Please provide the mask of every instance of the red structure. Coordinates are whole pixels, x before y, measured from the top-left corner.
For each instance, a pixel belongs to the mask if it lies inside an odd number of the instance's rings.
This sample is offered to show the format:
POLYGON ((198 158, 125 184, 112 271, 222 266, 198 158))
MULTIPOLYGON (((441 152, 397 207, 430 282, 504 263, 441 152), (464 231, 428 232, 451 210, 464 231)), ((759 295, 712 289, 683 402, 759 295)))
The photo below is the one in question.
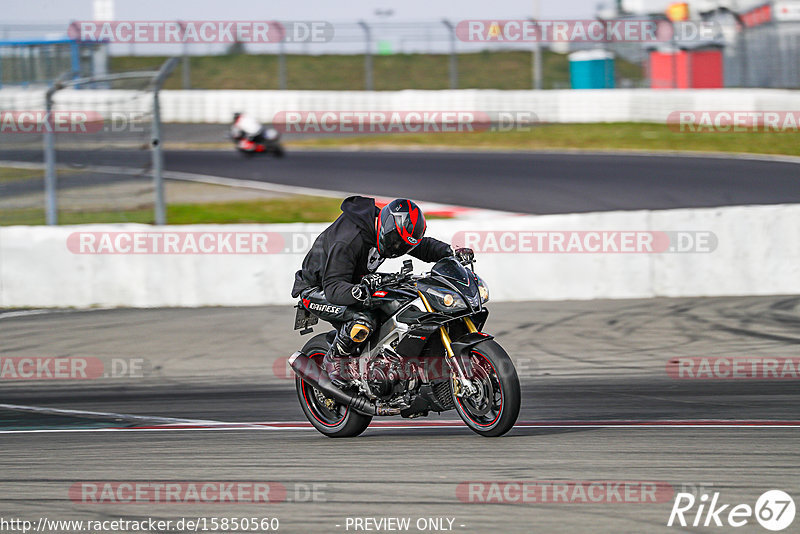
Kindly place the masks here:
POLYGON ((650 52, 650 82, 651 88, 723 88, 723 60, 722 51, 718 48, 704 48, 706 49, 660 51, 654 50, 650 52))

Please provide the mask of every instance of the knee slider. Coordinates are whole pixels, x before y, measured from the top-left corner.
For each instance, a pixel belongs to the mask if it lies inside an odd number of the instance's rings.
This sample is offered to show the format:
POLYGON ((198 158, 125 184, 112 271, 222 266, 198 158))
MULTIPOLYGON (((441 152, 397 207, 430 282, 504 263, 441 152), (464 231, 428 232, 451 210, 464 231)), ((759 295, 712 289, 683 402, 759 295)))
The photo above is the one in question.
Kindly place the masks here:
POLYGON ((355 323, 350 327, 349 335, 352 340, 357 343, 361 343, 365 341, 369 336, 371 332, 370 326, 362 323, 355 323))

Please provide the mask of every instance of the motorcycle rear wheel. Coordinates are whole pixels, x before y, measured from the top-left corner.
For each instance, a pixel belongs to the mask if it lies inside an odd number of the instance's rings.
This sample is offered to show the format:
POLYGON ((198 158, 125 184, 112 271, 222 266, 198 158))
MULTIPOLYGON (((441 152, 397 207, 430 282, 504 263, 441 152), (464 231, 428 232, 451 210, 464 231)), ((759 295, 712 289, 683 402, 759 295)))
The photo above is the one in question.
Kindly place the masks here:
MULTIPOLYGON (((344 438, 357 436, 364 432, 370 424, 372 417, 358 413, 350 408, 327 397, 321 392, 298 377, 296 377, 296 388, 301 407, 307 419, 319 432, 328 437, 335 438, 344 438)), ((329 347, 325 334, 319 334, 308 341, 301 351, 321 367, 323 358, 329 347)))

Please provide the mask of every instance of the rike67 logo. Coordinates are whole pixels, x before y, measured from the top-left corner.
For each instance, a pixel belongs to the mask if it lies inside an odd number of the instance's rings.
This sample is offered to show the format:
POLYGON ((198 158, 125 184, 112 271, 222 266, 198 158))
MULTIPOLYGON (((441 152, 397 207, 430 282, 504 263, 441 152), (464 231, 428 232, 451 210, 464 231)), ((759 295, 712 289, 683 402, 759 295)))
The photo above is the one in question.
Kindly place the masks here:
POLYGON ((782 531, 792 524, 796 511, 794 502, 791 496, 782 490, 769 490, 761 495, 757 500, 754 507, 744 503, 736 505, 720 502, 720 492, 714 492, 710 499, 708 494, 704 493, 697 498, 692 493, 678 493, 676 497, 666 526, 721 527, 725 526, 737 528, 747 525, 753 518, 764 528, 771 531, 782 531))

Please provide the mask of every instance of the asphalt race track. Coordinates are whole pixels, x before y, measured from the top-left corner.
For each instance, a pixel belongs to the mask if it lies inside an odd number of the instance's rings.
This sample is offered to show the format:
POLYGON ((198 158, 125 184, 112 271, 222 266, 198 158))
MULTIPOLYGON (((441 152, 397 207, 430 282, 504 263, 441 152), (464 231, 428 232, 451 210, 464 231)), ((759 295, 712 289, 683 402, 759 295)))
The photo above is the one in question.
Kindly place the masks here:
MULTIPOLYGON (((21 432, 0 434, 0 516, 32 519, 172 519, 206 517, 278 517, 283 532, 365 532, 346 527, 347 517, 369 517, 452 518, 455 532, 522 532, 545 531, 642 532, 675 531, 666 527, 675 492, 720 493, 721 502, 751 504, 767 489, 780 489, 797 496, 800 484, 796 475, 800 406, 796 380, 675 379, 668 372, 670 362, 683 357, 798 357, 800 297, 773 297, 505 303, 492 305, 488 326, 516 361, 524 392, 519 424, 507 437, 491 440, 478 437, 457 423, 455 412, 413 422, 392 418, 384 421, 443 425, 417 428, 378 427, 353 440, 328 440, 302 422, 303 418, 283 359, 303 342, 290 328, 290 307, 0 312, 3 357, 69 356, 99 358, 109 370, 118 362, 135 362, 142 371, 94 380, 2 381, 0 427, 21 432), (79 482, 149 482, 260 481, 286 488, 285 501, 268 504, 142 504, 81 502, 70 490, 79 482), (491 481, 547 481, 655 483, 666 489, 651 500, 634 492, 622 500, 589 502, 571 493, 570 502, 509 502, 481 502, 488 492, 463 493, 461 484, 491 481), (25 407, 51 408, 36 413, 25 407)), ((753 519, 741 532, 763 532, 753 519)))
MULTIPOLYGON (((673 378, 674 362, 681 358, 799 358, 800 296, 562 302, 493 303, 487 328, 515 359, 524 393, 518 426, 505 438, 486 440, 463 428, 454 412, 411 421, 394 418, 377 421, 361 438, 331 441, 310 428, 303 418, 285 360, 304 341, 291 331, 291 307, 130 310, 0 310, 0 358, 86 357, 102 362, 103 376, 93 380, 0 380, 0 518, 65 520, 172 519, 173 526, 148 530, 178 533, 195 529, 173 524, 181 518, 279 518, 281 532, 391 532, 390 528, 355 529, 347 518, 411 518, 410 532, 446 530, 416 521, 442 517, 446 528, 463 532, 675 532, 666 526, 676 493, 719 494, 720 503, 753 505, 770 488, 800 495, 797 473, 800 426, 799 368, 780 379, 673 378), (277 501, 267 504, 85 502, 74 487, 89 484, 232 482, 270 484, 277 501), (530 487, 621 485, 634 491, 593 500, 571 490, 568 497, 521 501, 515 491, 490 495, 488 488, 514 488, 515 480, 530 487), (652 499, 641 489, 653 484, 662 489, 652 499)), ((290 152, 286 159, 244 158, 230 151, 166 151, 166 170, 386 196, 399 195, 438 202, 530 213, 552 213, 800 202, 796 163, 704 157, 524 153, 290 152)), ((58 163, 147 167, 146 155, 103 150, 92 153, 90 161, 78 151, 59 151, 58 163)), ((41 161, 41 151, 0 150, 0 160, 41 161)), ((60 187, 92 186, 92 175, 62 176, 60 187)), ((20 193, 25 184, 0 184, 0 193, 20 193)), ((76 526, 46 527, 43 532, 85 532, 76 526)), ((765 532, 753 518, 737 532, 765 532)))
MULTIPOLYGON (((687 157, 607 154, 458 152, 358 152, 293 151, 280 161, 269 157, 248 159, 232 151, 208 151, 165 151, 165 166, 168 170, 382 196, 404 196, 443 203, 525 213, 559 213, 643 209, 662 209, 753 204, 800 203, 799 170, 796 162, 715 157, 687 157)), ((150 162, 146 152, 102 150, 90 151, 64 150, 58 152, 57 161, 62 164, 82 164, 146 168, 150 162)), ((0 160, 41 162, 41 150, 0 150, 0 160)), ((66 177, 60 179, 59 187, 93 185, 91 177, 66 177)), ((41 189, 41 184, 31 182, 27 187, 41 189)))

